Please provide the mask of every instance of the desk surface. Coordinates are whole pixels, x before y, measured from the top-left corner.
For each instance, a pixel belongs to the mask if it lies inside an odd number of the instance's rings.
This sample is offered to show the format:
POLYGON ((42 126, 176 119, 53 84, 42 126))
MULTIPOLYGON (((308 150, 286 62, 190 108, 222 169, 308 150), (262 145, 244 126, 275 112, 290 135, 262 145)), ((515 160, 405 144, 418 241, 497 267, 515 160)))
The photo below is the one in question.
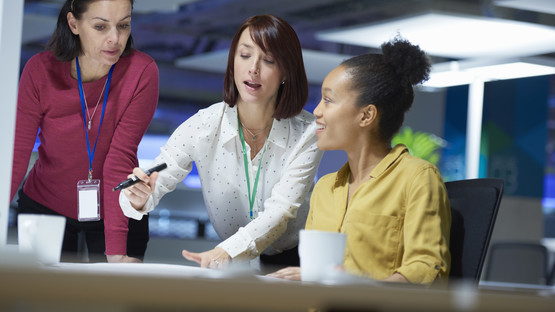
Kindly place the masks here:
POLYGON ((306 311, 312 307, 327 311, 457 311, 554 311, 555 296, 552 290, 547 292, 491 291, 456 285, 443 289, 435 289, 378 283, 335 284, 337 285, 293 282, 253 275, 243 272, 222 272, 176 265, 138 264, 67 264, 56 267, 0 266, 0 311, 149 311, 306 311))

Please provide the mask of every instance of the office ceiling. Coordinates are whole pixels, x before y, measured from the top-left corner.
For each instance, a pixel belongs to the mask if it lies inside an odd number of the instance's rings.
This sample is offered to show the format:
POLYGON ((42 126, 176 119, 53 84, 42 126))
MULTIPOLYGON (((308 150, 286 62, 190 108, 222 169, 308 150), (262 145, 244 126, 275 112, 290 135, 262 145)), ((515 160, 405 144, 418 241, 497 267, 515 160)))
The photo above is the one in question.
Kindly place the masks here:
MULTIPOLYGON (((132 24, 135 47, 149 54, 156 60, 160 69, 160 91, 161 105, 195 104, 201 106, 220 100, 222 87, 226 53, 233 35, 242 21, 251 15, 269 13, 282 17, 290 23, 297 32, 303 47, 312 54, 305 56, 307 70, 312 84, 319 90, 319 80, 345 56, 367 52, 370 48, 322 41, 314 37, 317 31, 377 22, 408 15, 433 11, 503 18, 551 26, 555 26, 555 1, 547 0, 378 0, 136 0, 132 24)), ((22 50, 22 64, 32 55, 41 50, 52 32, 62 0, 26 0, 22 50)), ((433 62, 441 62, 449 60, 432 55, 433 62)), ((546 57, 555 57, 550 54, 546 57)))

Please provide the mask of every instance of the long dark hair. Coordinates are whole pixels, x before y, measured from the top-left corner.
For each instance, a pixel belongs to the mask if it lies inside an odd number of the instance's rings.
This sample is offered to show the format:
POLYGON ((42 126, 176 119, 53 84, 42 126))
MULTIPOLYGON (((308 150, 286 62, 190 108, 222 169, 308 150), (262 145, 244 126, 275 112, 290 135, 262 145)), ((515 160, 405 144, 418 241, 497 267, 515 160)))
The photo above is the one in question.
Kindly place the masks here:
MULTIPOLYGON (((77 20, 81 19, 83 14, 87 11, 91 3, 98 0, 66 0, 60 11, 57 22, 56 28, 49 41, 47 47, 56 57, 59 60, 63 62, 67 62, 72 60, 83 52, 80 42, 79 36, 72 33, 67 20, 67 14, 71 11, 77 20)), ((126 55, 133 47, 133 40, 131 34, 128 39, 122 56, 126 55)), ((129 0, 133 8, 134 0, 129 0)))
POLYGON ((382 54, 367 54, 356 56, 341 63, 350 75, 352 84, 351 89, 359 94, 356 105, 362 107, 372 104, 378 109, 380 137, 385 141, 390 141, 393 136, 400 128, 404 120, 404 115, 410 108, 414 99, 413 86, 428 79, 431 65, 430 59, 419 47, 398 36, 392 40, 381 45, 382 54))
POLYGON ((223 100, 232 107, 235 105, 238 97, 238 91, 234 79, 234 61, 238 42, 242 33, 248 28, 252 39, 265 53, 270 53, 274 57, 276 62, 285 78, 285 83, 280 86, 277 97, 274 118, 279 119, 292 117, 300 113, 305 105, 308 98, 308 83, 305 70, 300 43, 296 33, 290 25, 281 18, 271 15, 260 15, 253 16, 244 21, 234 36, 229 52, 227 68, 224 80, 223 100))

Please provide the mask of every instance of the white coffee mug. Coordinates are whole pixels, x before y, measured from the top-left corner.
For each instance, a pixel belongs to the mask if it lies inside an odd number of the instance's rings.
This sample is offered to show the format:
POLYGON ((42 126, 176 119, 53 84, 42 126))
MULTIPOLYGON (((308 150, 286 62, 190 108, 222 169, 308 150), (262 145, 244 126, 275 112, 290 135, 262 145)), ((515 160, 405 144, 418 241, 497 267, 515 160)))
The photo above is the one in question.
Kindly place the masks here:
POLYGON ((299 240, 299 253, 301 268, 301 280, 311 282, 323 281, 327 276, 331 275, 336 268, 343 265, 345 247, 346 243, 346 234, 342 233, 313 230, 301 230, 299 240))
POLYGON ((54 264, 60 262, 61 252, 65 227, 65 217, 53 215, 27 214, 18 214, 18 243, 20 252, 34 255, 40 263, 47 264, 54 264))

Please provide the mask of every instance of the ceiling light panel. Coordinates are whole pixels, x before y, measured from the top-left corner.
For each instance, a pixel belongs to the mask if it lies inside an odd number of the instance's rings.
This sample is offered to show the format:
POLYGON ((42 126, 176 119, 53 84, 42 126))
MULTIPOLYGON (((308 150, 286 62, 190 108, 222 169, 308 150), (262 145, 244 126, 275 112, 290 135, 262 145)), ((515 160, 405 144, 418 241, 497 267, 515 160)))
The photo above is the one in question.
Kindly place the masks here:
POLYGON ((555 74, 555 61, 546 58, 538 57, 521 57, 523 58, 500 59, 457 61, 435 64, 432 66, 432 70, 430 74, 430 79, 423 83, 423 87, 432 87, 437 88, 469 84, 475 81, 486 81, 512 79, 555 74))
POLYGON ((377 48, 383 43, 390 40, 399 34, 404 38, 419 46, 430 55, 440 56, 459 59, 488 57, 508 57, 538 55, 555 51, 555 27, 514 21, 502 19, 439 13, 428 13, 420 15, 376 24, 358 26, 342 29, 330 30, 317 33, 317 38, 321 40, 377 48))

